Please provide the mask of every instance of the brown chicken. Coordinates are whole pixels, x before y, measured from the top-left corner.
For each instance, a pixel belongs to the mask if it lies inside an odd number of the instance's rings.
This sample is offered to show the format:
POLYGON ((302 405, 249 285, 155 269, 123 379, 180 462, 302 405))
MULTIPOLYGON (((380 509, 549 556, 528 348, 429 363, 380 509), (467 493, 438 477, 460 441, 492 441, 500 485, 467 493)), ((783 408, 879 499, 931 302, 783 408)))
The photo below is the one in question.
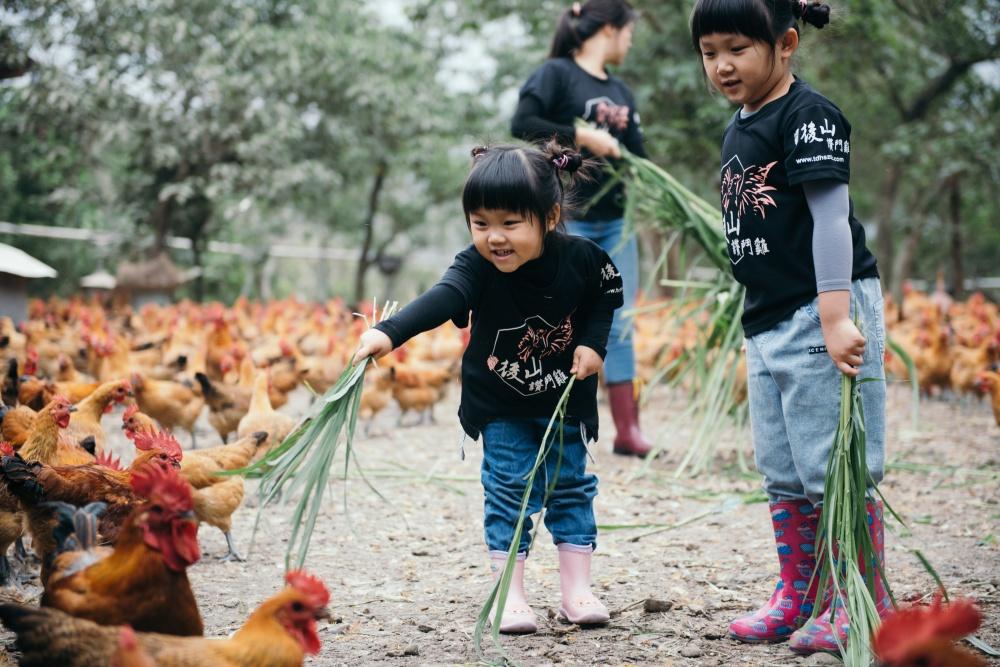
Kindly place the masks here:
POLYGON ((373 370, 369 370, 366 375, 359 407, 359 417, 365 421, 365 434, 369 436, 375 416, 389 405, 392 399, 393 380, 390 368, 381 368, 373 370))
MULTIPOLYGON (((221 561, 244 560, 235 549, 231 531, 232 515, 241 505, 245 494, 243 477, 218 475, 220 471, 237 469, 246 465, 268 435, 264 432, 256 432, 231 444, 195 452, 190 452, 181 459, 181 475, 193 488, 194 513, 199 522, 206 523, 221 530, 226 538, 228 550, 221 561), (193 460, 184 467, 190 456, 193 460)), ((147 432, 139 431, 132 437, 138 450, 148 451, 160 449, 180 454, 181 450, 173 436, 165 432, 147 432)))
POLYGON ((113 544, 117 539, 121 526, 134 507, 143 500, 133 492, 131 485, 132 474, 148 465, 179 466, 179 459, 159 450, 139 453, 128 470, 120 471, 96 464, 51 466, 38 462, 27 462, 17 457, 4 457, 0 463, 0 474, 9 493, 18 499, 26 517, 27 526, 33 538, 33 547, 42 562, 42 582, 48 578, 55 553, 54 521, 51 509, 44 504, 54 500, 82 507, 97 500, 108 505, 98 524, 102 541, 113 544))
POLYGON ((134 508, 124 523, 113 549, 96 546, 97 523, 94 515, 64 503, 57 504, 60 521, 82 549, 65 551, 66 538, 56 549, 62 551, 54 560, 51 574, 46 581, 41 604, 104 625, 131 624, 136 630, 186 636, 202 636, 203 623, 185 570, 200 558, 191 488, 171 466, 148 465, 131 476, 131 486, 136 495, 149 500, 134 508), (88 523, 90 530, 82 531, 80 526, 88 523))
MULTIPOLYGON (((329 592, 320 580, 301 571, 293 571, 286 575, 287 588, 261 603, 240 629, 227 639, 180 637, 149 633, 137 633, 138 644, 162 667, 301 667, 306 655, 319 653, 321 646, 316 626, 317 619, 328 618, 329 592)), ((6 604, 0 606, 0 621, 17 635, 16 648, 21 654, 21 665, 28 667, 59 665, 65 667, 90 667, 107 664, 119 643, 120 628, 101 626, 89 621, 75 618, 57 610, 6 604)))
POLYGON ((142 411, 159 422, 162 427, 172 431, 181 428, 190 434, 192 446, 196 446, 195 423, 203 408, 205 401, 191 388, 181 383, 165 380, 155 380, 145 377, 140 373, 132 373, 131 382, 136 401, 142 411))
POLYGON ((217 431, 224 442, 228 442, 228 435, 237 431, 240 421, 246 414, 250 406, 252 391, 242 387, 222 384, 214 382, 203 373, 197 373, 196 378, 200 385, 205 402, 210 411, 208 419, 210 423, 217 431))
POLYGON ((992 408, 996 423, 1000 427, 1000 372, 990 371, 981 371, 977 378, 977 386, 980 392, 990 396, 992 408))
POLYGON ((250 405, 246 414, 239 422, 237 433, 241 438, 260 431, 268 433, 267 445, 257 451, 255 458, 261 458, 270 447, 279 445, 296 426, 297 420, 290 416, 277 412, 272 406, 268 393, 268 371, 259 371, 256 376, 250 405))
POLYGON ((66 431, 72 441, 81 442, 88 437, 93 437, 96 451, 102 451, 106 445, 106 437, 101 422, 101 417, 116 405, 121 403, 133 392, 129 380, 116 380, 101 384, 95 391, 77 405, 66 431))
POLYGON ((52 465, 79 465, 93 462, 94 456, 68 438, 60 438, 60 429, 64 429, 69 425, 72 414, 76 410, 65 397, 57 396, 37 414, 30 432, 17 453, 26 461, 38 461, 52 465))
POLYGON ((27 439, 34 424, 36 411, 24 405, 19 405, 12 408, 6 406, 0 407, 0 437, 9 442, 16 449, 21 447, 27 439))
POLYGON ((447 382, 450 377, 447 369, 437 368, 418 368, 396 365, 390 367, 390 375, 393 380, 392 394, 401 410, 398 420, 398 424, 402 424, 402 420, 408 411, 412 410, 419 413, 419 423, 423 423, 427 415, 434 424, 433 405, 442 399, 447 382))

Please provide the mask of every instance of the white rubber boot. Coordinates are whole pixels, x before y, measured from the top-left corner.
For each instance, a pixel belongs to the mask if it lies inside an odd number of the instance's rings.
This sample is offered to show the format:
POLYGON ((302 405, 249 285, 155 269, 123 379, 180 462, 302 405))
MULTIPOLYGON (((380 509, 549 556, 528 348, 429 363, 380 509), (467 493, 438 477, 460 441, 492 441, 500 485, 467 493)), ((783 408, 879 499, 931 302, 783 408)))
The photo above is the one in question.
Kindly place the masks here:
MULTIPOLYGON (((506 634, 529 634, 537 631, 537 623, 535 613, 527 601, 524 586, 524 570, 526 554, 518 554, 513 571, 501 621, 499 632, 506 634)), ((502 574, 506 563, 507 553, 502 551, 490 551, 491 567, 495 582, 502 574)))
POLYGON ((591 546, 582 546, 563 543, 558 545, 562 599, 559 611, 561 617, 571 623, 581 625, 593 625, 609 623, 610 618, 609 610, 594 596, 590 588, 590 569, 593 550, 591 546))

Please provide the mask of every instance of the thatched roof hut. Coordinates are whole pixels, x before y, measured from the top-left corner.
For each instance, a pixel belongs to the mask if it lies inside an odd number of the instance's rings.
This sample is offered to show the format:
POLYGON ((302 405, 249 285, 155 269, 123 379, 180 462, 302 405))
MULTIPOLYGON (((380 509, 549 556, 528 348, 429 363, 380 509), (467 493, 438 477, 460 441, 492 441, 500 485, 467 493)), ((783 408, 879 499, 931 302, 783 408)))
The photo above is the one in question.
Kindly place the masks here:
POLYGON ((27 319, 27 311, 28 299, 27 288, 29 280, 55 277, 59 274, 55 269, 32 257, 23 251, 10 245, 0 243, 0 316, 7 316, 13 319, 15 323, 27 319))
POLYGON ((117 269, 115 279, 117 292, 128 295, 136 308, 148 303, 166 304, 174 300, 173 291, 199 273, 198 269, 183 271, 175 265, 166 252, 162 252, 149 259, 132 262, 122 262, 117 269))

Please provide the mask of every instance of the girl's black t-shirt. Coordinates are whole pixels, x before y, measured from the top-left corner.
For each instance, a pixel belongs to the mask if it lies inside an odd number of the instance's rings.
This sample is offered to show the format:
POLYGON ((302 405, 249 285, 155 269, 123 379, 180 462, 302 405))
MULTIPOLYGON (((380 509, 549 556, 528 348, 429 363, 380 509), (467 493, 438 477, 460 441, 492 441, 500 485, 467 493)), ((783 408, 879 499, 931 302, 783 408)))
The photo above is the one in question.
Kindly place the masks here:
MULTIPOLYGON (((846 183, 850 182, 851 126, 838 108, 803 81, 796 79, 788 93, 743 119, 737 111, 725 132, 722 151, 721 201, 728 252, 735 278, 747 288, 742 323, 747 338, 774 327, 818 295, 812 249, 813 221, 801 183, 828 178, 846 183)), ((853 201, 849 217, 853 246, 852 280, 878 276, 876 260, 866 247, 864 229, 854 215, 853 201)))
MULTIPOLYGON (((446 312, 459 328, 468 325, 471 314, 471 338, 462 360, 462 392, 459 416, 464 431, 476 439, 486 423, 497 419, 551 417, 569 379, 575 348, 585 344, 604 358, 613 312, 623 304, 622 277, 605 251, 585 238, 554 233, 547 235, 543 257, 526 264, 513 273, 500 272, 471 245, 459 253, 438 284, 427 293, 428 303, 419 299, 395 316, 377 325, 398 346, 414 333, 442 324, 441 313, 446 312), (428 322, 422 313, 435 312, 428 322), (443 309, 438 307, 443 301, 449 304, 443 309)), ((598 429, 596 398, 597 378, 596 374, 574 384, 567 406, 567 416, 582 421, 588 438, 597 439, 598 429)))
MULTIPOLYGON (((633 95, 624 82, 609 73, 607 79, 599 78, 582 69, 572 58, 551 58, 533 72, 521 89, 518 110, 512 121, 512 130, 516 137, 529 141, 542 142, 556 138, 564 145, 575 145, 575 124, 577 117, 608 132, 630 151, 645 158, 640 120, 633 95)), ((624 186, 619 182, 577 218, 592 221, 618 219, 624 214, 624 186)), ((603 165, 595 171, 593 180, 581 183, 574 192, 582 206, 587 206, 605 186, 610 177, 603 165)), ((585 157, 591 157, 585 150, 585 157)))

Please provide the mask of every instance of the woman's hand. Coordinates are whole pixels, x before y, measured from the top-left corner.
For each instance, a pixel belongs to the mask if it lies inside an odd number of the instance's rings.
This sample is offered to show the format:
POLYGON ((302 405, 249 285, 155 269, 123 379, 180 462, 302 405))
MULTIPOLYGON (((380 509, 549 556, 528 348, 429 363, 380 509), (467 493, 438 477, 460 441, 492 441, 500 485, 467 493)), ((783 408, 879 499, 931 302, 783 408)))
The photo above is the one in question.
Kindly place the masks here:
POLYGON ((375 359, 379 359, 392 351, 393 347, 392 342, 388 335, 376 329, 369 329, 359 338, 359 346, 354 355, 354 360, 359 361, 368 357, 375 359))
POLYGON ((589 127, 577 127, 575 133, 575 139, 578 146, 585 148, 598 157, 620 159, 621 153, 618 141, 606 131, 589 127))
POLYGON ((576 374, 577 379, 581 380, 598 372, 603 365, 603 361, 600 356, 596 351, 589 347, 580 345, 575 348, 573 359, 573 364, 570 373, 576 374))

